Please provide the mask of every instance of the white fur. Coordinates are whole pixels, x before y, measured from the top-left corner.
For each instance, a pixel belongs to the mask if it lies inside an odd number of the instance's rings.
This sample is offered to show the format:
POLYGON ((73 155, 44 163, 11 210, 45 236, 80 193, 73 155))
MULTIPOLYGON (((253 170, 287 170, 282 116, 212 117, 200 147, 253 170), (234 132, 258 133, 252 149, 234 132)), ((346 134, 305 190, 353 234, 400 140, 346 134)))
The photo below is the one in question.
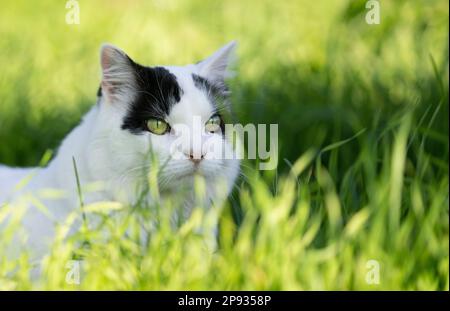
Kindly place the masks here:
MULTIPOLYGON (((141 190, 145 187, 146 173, 151 171, 149 153, 155 153, 159 163, 166 163, 161 170, 159 182, 163 200, 179 192, 180 187, 193 188, 194 172, 202 175, 206 181, 208 198, 218 204, 229 194, 239 170, 239 160, 202 160, 196 171, 190 159, 172 159, 169 148, 177 136, 171 134, 155 135, 148 132, 142 135, 135 135, 120 128, 126 108, 121 102, 131 99, 133 95, 131 89, 112 98, 107 90, 108 83, 117 79, 130 79, 130 75, 120 67, 120 50, 106 44, 102 49, 103 85, 106 91, 100 103, 92 108, 84 117, 82 121, 63 141, 55 158, 45 168, 23 169, 0 166, 0 206, 7 201, 13 206, 18 205, 30 195, 39 198, 48 209, 54 220, 50 219, 35 206, 30 205, 23 219, 23 227, 28 234, 27 250, 39 258, 47 253, 49 244, 54 237, 55 224, 63 222, 70 212, 79 207, 79 199, 77 193, 77 184, 73 164, 75 158, 84 198, 84 204, 101 201, 117 201, 127 204, 134 204, 137 200, 141 190), (60 198, 50 199, 41 196, 44 189, 60 190, 64 195, 60 198), (15 185, 28 176, 32 176, 23 188, 16 189, 15 185), (89 185, 98 185, 95 191, 89 190, 89 185)), ((214 108, 205 94, 194 85, 191 74, 196 73, 213 80, 222 79, 227 76, 227 64, 235 44, 231 43, 220 50, 211 57, 197 65, 189 65, 182 67, 170 66, 165 68, 175 75, 184 92, 180 102, 174 106, 167 120, 170 124, 184 124, 191 127, 193 117, 199 117, 204 123, 210 118, 214 108)), ((223 138, 220 134, 203 135, 204 139, 222 142, 223 138)), ((188 197, 183 207, 187 216, 192 206, 192 198, 188 197)), ((233 148, 226 141, 225 148, 233 148)), ((203 153, 207 150, 196 150, 203 153)))

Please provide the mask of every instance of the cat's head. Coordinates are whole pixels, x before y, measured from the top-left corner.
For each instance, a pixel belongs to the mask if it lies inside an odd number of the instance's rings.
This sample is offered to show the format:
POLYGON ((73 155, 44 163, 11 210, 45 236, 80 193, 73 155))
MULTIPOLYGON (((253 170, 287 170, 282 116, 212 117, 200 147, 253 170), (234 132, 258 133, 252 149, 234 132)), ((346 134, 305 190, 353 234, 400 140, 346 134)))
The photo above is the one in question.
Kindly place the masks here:
POLYGON ((110 163, 111 178, 118 178, 118 183, 128 183, 152 170, 152 156, 158 164, 160 190, 175 190, 184 185, 191 185, 195 175, 203 176, 207 182, 207 186, 222 185, 223 195, 228 194, 238 173, 239 161, 228 156, 235 152, 224 130, 225 124, 231 122, 227 118, 230 112, 229 101, 229 91, 225 81, 230 74, 229 64, 234 55, 235 42, 231 42, 218 50, 211 56, 200 62, 183 66, 163 66, 149 67, 140 65, 134 61, 121 50, 111 45, 102 45, 101 52, 102 82, 99 92, 99 105, 102 123, 100 136, 106 140, 108 146, 101 158, 110 163))

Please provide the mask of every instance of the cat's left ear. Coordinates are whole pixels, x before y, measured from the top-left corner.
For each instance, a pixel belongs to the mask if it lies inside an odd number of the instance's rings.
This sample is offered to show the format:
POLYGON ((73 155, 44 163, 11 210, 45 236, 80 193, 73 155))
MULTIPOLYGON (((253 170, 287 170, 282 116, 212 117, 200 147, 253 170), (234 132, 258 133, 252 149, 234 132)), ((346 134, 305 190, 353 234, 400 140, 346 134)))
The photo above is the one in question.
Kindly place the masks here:
POLYGON ((218 50, 212 55, 206 59, 202 61, 197 64, 198 70, 199 75, 204 77, 211 81, 216 82, 224 82, 226 78, 230 77, 233 73, 229 70, 230 64, 234 61, 235 57, 235 52, 237 45, 237 41, 231 41, 231 42, 222 47, 218 50))
POLYGON ((129 94, 132 94, 135 86, 135 77, 133 65, 133 61, 120 49, 110 44, 104 44, 101 48, 100 54, 102 71, 102 81, 101 86, 103 91, 111 102, 119 102, 126 101, 129 94))

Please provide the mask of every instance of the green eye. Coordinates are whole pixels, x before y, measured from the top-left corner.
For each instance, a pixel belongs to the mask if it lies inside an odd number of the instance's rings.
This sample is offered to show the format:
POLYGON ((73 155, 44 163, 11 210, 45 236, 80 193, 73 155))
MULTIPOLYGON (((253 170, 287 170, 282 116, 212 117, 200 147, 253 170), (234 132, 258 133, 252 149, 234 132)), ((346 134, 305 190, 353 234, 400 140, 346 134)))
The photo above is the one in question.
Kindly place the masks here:
POLYGON ((211 133, 216 132, 220 130, 221 121, 220 116, 217 115, 212 117, 206 122, 205 127, 206 131, 211 133))
POLYGON ((162 135, 166 133, 169 129, 169 125, 164 121, 159 119, 156 119, 152 118, 154 119, 149 119, 146 123, 148 130, 153 133, 157 135, 162 135))

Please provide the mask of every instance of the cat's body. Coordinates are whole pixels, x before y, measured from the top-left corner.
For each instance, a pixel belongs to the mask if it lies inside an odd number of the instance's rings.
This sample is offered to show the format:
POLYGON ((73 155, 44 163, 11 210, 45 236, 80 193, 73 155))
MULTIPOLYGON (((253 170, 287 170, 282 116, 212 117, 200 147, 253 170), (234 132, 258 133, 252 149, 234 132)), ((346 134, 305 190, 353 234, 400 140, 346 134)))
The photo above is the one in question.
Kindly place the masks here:
MULTIPOLYGON (((19 205, 30 197, 37 197, 49 211, 53 218, 51 219, 27 200, 28 208, 22 220, 23 227, 27 232, 29 250, 40 256, 44 255, 49 244, 54 237, 55 224, 63 222, 74 209, 80 206, 77 177, 83 190, 82 196, 84 204, 102 201, 116 201, 129 205, 136 204, 148 184, 148 176, 152 169, 158 169, 158 186, 163 198, 179 193, 181 188, 192 189, 195 176, 202 176, 206 182, 206 194, 208 201, 219 204, 229 193, 240 169, 237 159, 223 159, 211 156, 212 151, 205 147, 209 144, 220 144, 226 149, 233 149, 223 132, 224 122, 221 115, 226 108, 228 92, 224 83, 230 54, 234 48, 234 42, 221 49, 209 58, 195 65, 162 67, 145 67, 137 64, 121 51, 112 46, 106 45, 102 48, 101 57, 103 76, 98 102, 84 117, 82 122, 65 138, 53 160, 44 168, 23 169, 0 166, 0 205, 8 202, 12 206, 19 205), (184 129, 191 130, 191 136, 199 135, 201 144, 195 144, 191 138, 181 135, 184 129), (59 193, 57 197, 48 195, 49 190, 59 193), (15 186, 20 182, 24 182, 20 188, 15 186), (195 124, 200 121, 200 127, 195 124)), ((192 191, 188 191, 182 208, 187 216, 193 204, 192 191)))

